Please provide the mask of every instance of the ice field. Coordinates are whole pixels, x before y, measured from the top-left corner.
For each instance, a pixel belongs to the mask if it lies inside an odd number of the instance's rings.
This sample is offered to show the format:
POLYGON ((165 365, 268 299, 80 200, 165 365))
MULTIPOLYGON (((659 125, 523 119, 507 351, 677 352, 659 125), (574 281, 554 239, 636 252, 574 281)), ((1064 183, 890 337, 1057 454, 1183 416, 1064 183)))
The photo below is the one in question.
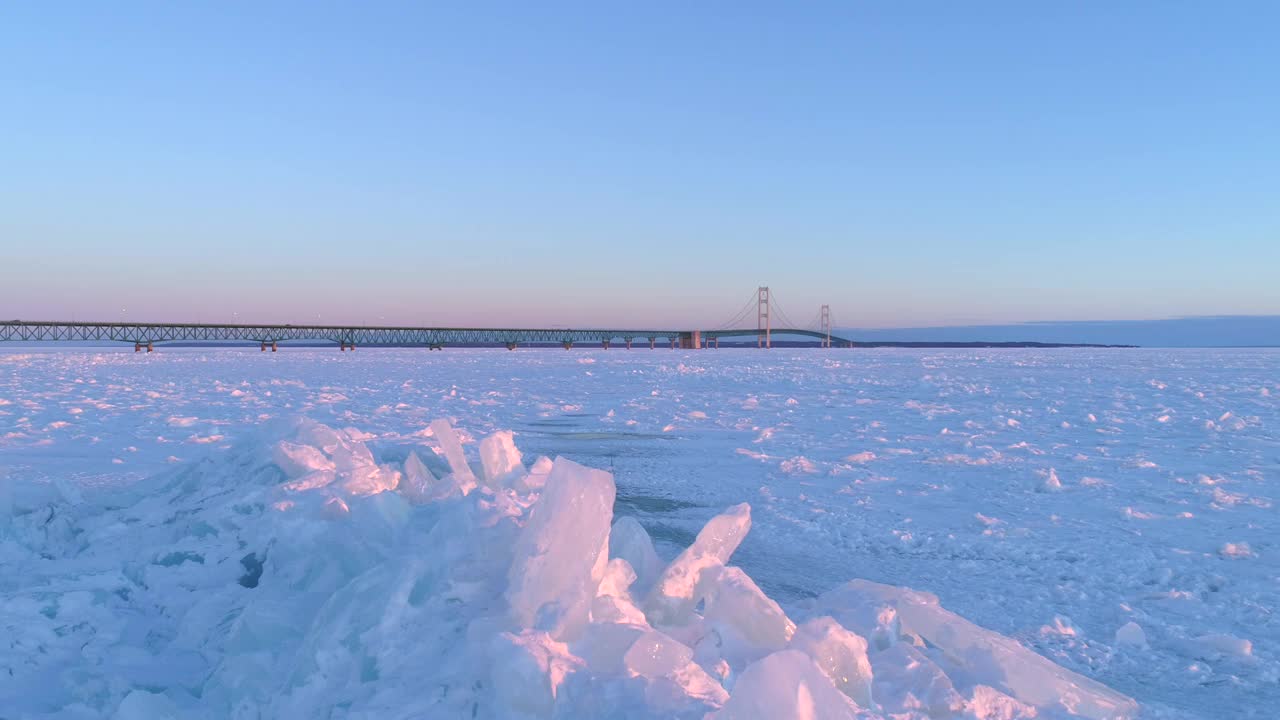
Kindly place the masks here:
POLYGON ((1280 529, 1280 350, 517 350, 217 350, 161 348, 155 353, 0 346, 0 718, 777 718, 1273 718, 1280 714, 1280 571, 1276 544, 1280 529))

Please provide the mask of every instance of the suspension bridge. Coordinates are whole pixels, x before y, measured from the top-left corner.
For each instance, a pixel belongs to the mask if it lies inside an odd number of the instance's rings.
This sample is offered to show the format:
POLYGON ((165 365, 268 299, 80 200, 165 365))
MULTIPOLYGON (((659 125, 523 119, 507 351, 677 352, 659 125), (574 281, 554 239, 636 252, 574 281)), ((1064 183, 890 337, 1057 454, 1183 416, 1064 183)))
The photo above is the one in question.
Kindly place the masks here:
POLYGON ((450 345, 481 345, 504 346, 512 351, 521 345, 560 345, 569 350, 577 344, 599 344, 605 349, 620 342, 629 350, 637 340, 653 349, 660 345, 686 349, 719 348, 721 338, 756 338, 756 347, 771 348, 774 335, 803 337, 817 340, 820 347, 853 347, 855 342, 833 335, 830 305, 824 305, 806 326, 792 322, 768 287, 761 285, 739 312, 712 329, 644 329, 472 328, 287 324, 94 322, 0 320, 0 341, 37 342, 108 341, 134 344, 135 352, 153 351, 157 343, 192 342, 234 342, 259 344, 262 351, 277 351, 281 343, 305 341, 334 342, 343 352, 362 346, 425 347, 434 351, 450 345), (749 325, 754 315, 755 327, 749 325))

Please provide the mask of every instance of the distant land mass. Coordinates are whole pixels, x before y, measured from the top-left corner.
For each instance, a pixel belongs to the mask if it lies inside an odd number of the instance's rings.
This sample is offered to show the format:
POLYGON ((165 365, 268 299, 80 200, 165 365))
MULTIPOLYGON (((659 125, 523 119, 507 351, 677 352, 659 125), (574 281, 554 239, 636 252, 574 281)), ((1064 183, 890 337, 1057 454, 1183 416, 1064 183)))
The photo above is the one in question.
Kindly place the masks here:
POLYGON ((885 343, 922 343, 934 347, 945 347, 952 343, 981 343, 985 346, 998 346, 1004 342, 1034 347, 1041 343, 1050 346, 1228 347, 1280 347, 1280 315, 1254 315, 1249 316, 1211 316, 1129 321, 1062 321, 1007 324, 909 328, 845 328, 833 333, 858 341, 862 345, 885 343))
POLYGON ((907 341, 898 342, 879 341, 875 342, 854 342, 857 347, 945 348, 1133 348, 1141 346, 1126 344, 1066 343, 1023 341, 997 342, 973 341, 964 342, 958 341, 911 342, 907 341))
MULTIPOLYGON (((1078 343, 1063 343, 1024 341, 868 341, 854 340, 854 348, 897 348, 942 349, 948 348, 963 349, 998 348, 1129 348, 1140 347, 1135 345, 1078 343)), ((771 343, 774 348, 795 347, 812 347, 819 344, 816 340, 793 341, 774 338, 771 343)), ((721 347, 730 348, 756 347, 755 342, 736 341, 732 343, 722 340, 721 347)))

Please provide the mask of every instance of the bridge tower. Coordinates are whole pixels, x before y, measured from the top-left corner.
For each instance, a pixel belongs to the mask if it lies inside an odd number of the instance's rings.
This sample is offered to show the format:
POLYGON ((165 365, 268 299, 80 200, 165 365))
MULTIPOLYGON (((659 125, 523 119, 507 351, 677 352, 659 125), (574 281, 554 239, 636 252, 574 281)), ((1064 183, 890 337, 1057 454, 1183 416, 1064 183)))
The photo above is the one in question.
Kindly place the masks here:
POLYGON ((758 289, 758 328, 757 347, 771 348, 770 289, 766 286, 760 286, 758 289))
POLYGON ((821 318, 822 330, 825 336, 825 348, 832 348, 831 333, 831 320, 830 305, 824 304, 821 309, 821 318))

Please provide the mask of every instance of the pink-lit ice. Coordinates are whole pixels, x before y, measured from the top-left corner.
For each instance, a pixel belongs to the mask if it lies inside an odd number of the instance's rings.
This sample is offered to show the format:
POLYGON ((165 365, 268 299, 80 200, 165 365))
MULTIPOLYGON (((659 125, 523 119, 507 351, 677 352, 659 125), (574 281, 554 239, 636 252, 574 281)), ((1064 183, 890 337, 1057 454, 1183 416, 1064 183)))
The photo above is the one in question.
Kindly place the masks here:
POLYGON ((513 617, 520 626, 545 628, 558 638, 575 639, 589 619, 592 603, 608 562, 608 536, 615 494, 613 478, 606 472, 585 467, 564 458, 555 461, 539 499, 518 537, 508 577, 507 595, 513 617))
POLYGON ((751 523, 750 506, 742 503, 713 518, 699 533, 694 543, 682 552, 660 575, 645 602, 645 611, 657 624, 676 625, 686 623, 694 606, 719 574, 721 569, 749 531, 751 523))
MULTIPOLYGON (((612 474, 562 458, 525 465, 510 433, 491 434, 475 448, 485 484, 477 487, 464 444, 449 423, 432 423, 431 439, 383 458, 365 433, 303 420, 229 450, 223 461, 181 465, 102 504, 68 500, 55 488, 45 495, 3 493, 0 547, 7 568, 39 580, 39 593, 1 586, 0 622, 9 635, 0 660, 11 672, 0 687, 7 712, 18 717, 318 717, 342 707, 345 717, 614 718, 739 720, 902 717, 1124 718, 1137 711, 1133 701, 941 608, 930 594, 854 580, 798 609, 795 620, 740 567, 729 564, 752 524, 745 502, 711 518, 691 544, 663 567, 649 535, 632 517, 613 518, 617 491, 612 474)), ((1222 656, 1247 657, 1248 646, 1228 636, 1204 636, 1196 646, 1222 656)))

